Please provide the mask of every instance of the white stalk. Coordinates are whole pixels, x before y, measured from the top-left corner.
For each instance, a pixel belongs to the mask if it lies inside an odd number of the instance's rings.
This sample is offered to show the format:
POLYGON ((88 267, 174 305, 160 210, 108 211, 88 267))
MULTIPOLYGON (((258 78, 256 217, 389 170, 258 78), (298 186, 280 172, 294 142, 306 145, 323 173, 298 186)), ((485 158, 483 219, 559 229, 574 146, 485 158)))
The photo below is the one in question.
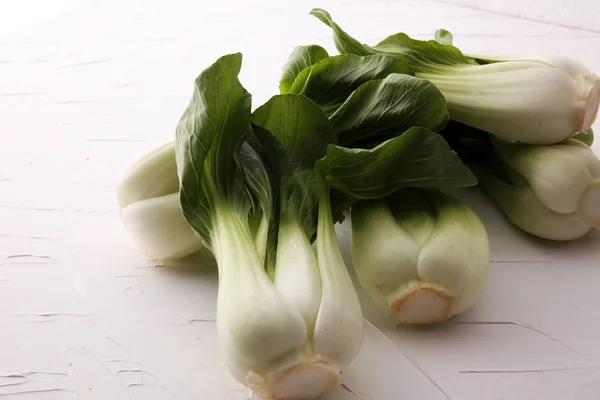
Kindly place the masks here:
POLYGON ((486 171, 476 168, 472 168, 476 174, 480 183, 491 196, 507 216, 510 221, 522 230, 535 236, 551 240, 561 241, 577 239, 585 235, 591 228, 590 224, 585 221, 577 212, 565 213, 559 213, 547 207, 536 195, 532 188, 527 186, 521 187, 513 185, 498 178, 486 171))
POLYGON ((274 280, 277 290, 285 297, 299 310, 305 321, 310 341, 311 341, 321 301, 321 281, 317 259, 312 247, 302 227, 293 215, 284 215, 280 221, 279 228, 277 255, 274 280))
POLYGON ((306 324, 300 312, 287 298, 277 291, 274 285, 267 276, 249 231, 239 215, 226 208, 217 208, 214 214, 212 237, 214 253, 219 266, 219 287, 217 309, 217 325, 220 348, 230 371, 237 380, 247 385, 258 395, 269 399, 273 391, 273 384, 281 379, 280 375, 289 373, 288 368, 300 364, 311 355, 306 348, 308 337, 306 324))
POLYGON ((504 139, 534 144, 550 144, 559 142, 577 133, 587 130, 595 120, 600 102, 600 78, 570 62, 556 63, 559 67, 551 66, 548 61, 517 60, 481 65, 434 65, 426 72, 417 73, 417 76, 431 81, 443 94, 447 101, 451 119, 486 131, 504 139))
POLYGON ((410 282, 418 276, 418 258, 422 247, 394 218, 385 199, 357 203, 352 206, 352 257, 355 272, 365 290, 381 305, 390 309, 395 300, 395 292, 399 287, 399 282, 410 282))
POLYGON ((174 142, 169 142, 147 153, 130 166, 122 178, 117 188, 117 199, 121 208, 137 201, 158 197, 178 192, 179 189, 174 142))
MULTIPOLYGON (((174 143, 170 142, 149 152, 139 159, 127 170, 117 188, 117 200, 119 204, 121 217, 135 245, 144 256, 149 259, 165 261, 185 257, 205 249, 200 239, 185 220, 179 202, 179 183, 176 164, 174 143)), ((207 261, 211 258, 207 253, 207 261)))
POLYGON ((184 257, 202 250, 204 247, 198 237, 186 221, 181 211, 178 192, 168 195, 137 201, 127 206, 120 211, 121 218, 138 250, 148 259, 165 261, 184 257))
POLYGON ((317 256, 320 270, 322 290, 321 303, 313 337, 313 350, 321 356, 331 364, 342 368, 348 365, 357 355, 363 341, 363 325, 362 312, 359 300, 341 253, 337 240, 332 217, 329 195, 328 191, 320 200, 316 243, 317 249, 317 256))
POLYGON ((219 269, 219 291, 217 325, 221 348, 230 370, 234 377, 252 389, 256 399, 279 400, 300 400, 313 399, 341 384, 341 370, 355 358, 362 341, 362 315, 358 299, 338 248, 331 215, 319 216, 317 247, 321 248, 317 257, 300 223, 291 212, 284 212, 280 220, 274 282, 269 279, 263 265, 263 261, 252 239, 252 234, 235 215, 226 209, 219 209, 215 214, 212 238, 219 269))
POLYGON ((576 140, 569 140, 561 144, 545 146, 536 146, 508 143, 501 140, 495 140, 494 144, 501 159, 507 166, 525 179, 535 195, 544 206, 553 211, 560 214, 578 213, 580 217, 590 225, 595 226, 600 226, 600 161, 588 146, 576 140))

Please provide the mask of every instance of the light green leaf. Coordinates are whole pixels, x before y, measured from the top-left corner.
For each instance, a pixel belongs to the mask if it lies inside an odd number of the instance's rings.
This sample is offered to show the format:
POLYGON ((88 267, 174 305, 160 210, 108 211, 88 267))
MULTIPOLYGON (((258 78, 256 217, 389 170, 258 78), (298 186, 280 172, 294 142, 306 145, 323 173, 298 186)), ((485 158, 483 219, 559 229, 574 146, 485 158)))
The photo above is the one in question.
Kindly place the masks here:
POLYGON ((437 29, 435 33, 435 40, 439 43, 445 45, 452 45, 453 41, 453 35, 448 30, 444 29, 437 29))
POLYGON ((211 243, 210 236, 212 211, 216 204, 225 204, 236 209, 247 210, 251 205, 245 185, 239 158, 240 147, 249 129, 251 112, 251 97, 238 80, 243 55, 238 53, 221 57, 213 64, 203 71, 196 80, 191 101, 180 120, 176 130, 176 155, 180 185, 180 201, 184 216, 188 222, 209 247, 211 243))
POLYGON ((364 83, 374 79, 384 78, 392 73, 405 74, 412 74, 412 69, 400 59, 387 56, 361 56, 346 54, 327 58, 302 71, 297 77, 290 89, 290 93, 296 93, 301 94, 309 98, 319 105, 329 115, 335 111, 348 97, 351 93, 364 83))
POLYGON ((318 62, 329 57, 329 55, 325 49, 317 45, 309 45, 305 46, 299 46, 295 47, 284 65, 279 87, 281 93, 285 93, 289 92, 296 78, 300 73, 300 72, 318 62))
POLYGON ((414 126, 422 127, 434 130, 442 127, 448 119, 448 113, 444 97, 434 85, 426 80, 406 75, 392 74, 383 79, 367 82, 358 88, 330 118, 340 142, 343 146, 354 146, 359 143, 376 139, 380 141, 396 136, 414 126))
POLYGON ((436 187, 443 188, 473 186, 477 182, 470 170, 465 166, 440 135, 421 127, 413 127, 402 135, 387 141, 372 149, 345 148, 333 144, 328 147, 326 157, 319 162, 319 167, 331 187, 358 200, 383 198, 402 187, 436 187))

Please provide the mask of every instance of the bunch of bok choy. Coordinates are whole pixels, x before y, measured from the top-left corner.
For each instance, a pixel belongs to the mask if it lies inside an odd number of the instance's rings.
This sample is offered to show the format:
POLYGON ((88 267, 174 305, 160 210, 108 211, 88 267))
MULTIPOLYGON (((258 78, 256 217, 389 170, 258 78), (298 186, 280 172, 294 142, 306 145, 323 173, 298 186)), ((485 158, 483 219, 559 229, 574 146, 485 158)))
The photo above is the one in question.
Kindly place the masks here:
POLYGON ((600 224, 600 162, 590 148, 600 97, 600 79, 573 59, 546 57, 466 55, 453 45, 450 32, 438 30, 435 41, 417 41, 400 32, 373 46, 363 45, 343 31, 325 10, 315 9, 311 13, 332 28, 338 55, 331 55, 319 45, 296 46, 285 63, 277 94, 253 110, 251 97, 238 78, 242 65, 242 54, 226 54, 199 74, 194 84, 192 97, 177 126, 174 140, 140 158, 123 177, 117 195, 121 216, 137 247, 148 259, 171 260, 203 250, 212 252, 218 266, 217 330, 221 353, 232 376, 251 389, 258 400, 310 400, 342 384, 342 371, 358 355, 363 336, 362 306, 341 253, 334 226, 350 214, 354 271, 362 287, 378 303, 403 323, 426 324, 441 322, 472 307, 483 294, 489 275, 490 251, 486 230, 474 211, 446 190, 481 184, 516 226, 534 235, 553 240, 576 239, 600 224))

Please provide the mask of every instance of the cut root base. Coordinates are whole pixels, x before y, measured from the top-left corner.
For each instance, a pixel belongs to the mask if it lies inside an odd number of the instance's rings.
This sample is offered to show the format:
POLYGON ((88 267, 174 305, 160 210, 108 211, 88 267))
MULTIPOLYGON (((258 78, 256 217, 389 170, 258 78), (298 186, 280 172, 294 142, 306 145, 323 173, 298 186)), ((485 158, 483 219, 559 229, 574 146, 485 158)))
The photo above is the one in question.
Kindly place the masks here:
POLYGON ((581 120, 581 125, 579 128, 579 132, 583 132, 590 128, 596 119, 600 102, 600 78, 594 75, 584 77, 583 86, 582 90, 589 91, 586 100, 586 106, 584 109, 581 120))
POLYGON ((286 370, 274 374, 270 382, 263 379, 248 379, 249 386, 254 391, 254 399, 259 400, 312 400, 342 384, 341 371, 319 362, 312 362, 297 365, 286 370))
POLYGON ((579 213, 583 219, 591 225, 596 227, 600 226, 600 179, 597 179, 589 186, 582 196, 579 206, 579 213))
POLYGON ((423 283, 419 282, 411 285, 398 292, 394 293, 394 297, 390 303, 390 308, 398 320, 403 323, 412 324, 428 324, 437 323, 445 321, 451 317, 454 304, 457 296, 442 286, 434 283, 423 283))

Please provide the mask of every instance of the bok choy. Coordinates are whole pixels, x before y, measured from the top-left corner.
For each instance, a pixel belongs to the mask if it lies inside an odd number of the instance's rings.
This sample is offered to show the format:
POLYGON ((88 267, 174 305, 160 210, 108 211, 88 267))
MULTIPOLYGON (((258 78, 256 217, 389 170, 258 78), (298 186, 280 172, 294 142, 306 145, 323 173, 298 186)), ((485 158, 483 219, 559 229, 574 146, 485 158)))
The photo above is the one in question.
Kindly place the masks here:
POLYGON ((491 196, 512 222, 524 231, 542 238, 554 240, 571 240, 583 236, 594 226, 600 226, 600 161, 589 147, 580 140, 570 139, 554 145, 530 145, 504 141, 460 124, 450 124, 443 133, 464 161, 468 163, 478 178, 481 185, 491 196))
POLYGON ((394 34, 373 47, 362 44, 342 30, 325 10, 315 9, 310 13, 332 28, 336 47, 340 53, 363 56, 374 55, 388 55, 401 59, 413 69, 415 76, 429 80, 436 85, 446 98, 451 119, 481 129, 504 139, 533 144, 552 144, 589 129, 596 118, 600 100, 600 79, 575 60, 547 57, 536 58, 521 56, 468 56, 452 45, 451 35, 446 31, 440 31, 437 38, 441 42, 415 40, 403 33, 394 34))
POLYGON ((174 143, 170 142, 149 152, 135 162, 123 176, 117 188, 117 198, 120 208, 120 215, 134 243, 142 254, 149 259, 164 261, 184 257, 204 249, 201 241, 186 221, 182 213, 179 201, 179 182, 177 174, 174 143))
POLYGON ((474 212, 452 195, 433 189, 402 189, 384 199, 363 202, 352 205, 352 257, 356 274, 361 284, 377 303, 390 310, 400 322, 415 324, 427 324, 441 322, 473 306, 482 295, 488 279, 490 262, 490 250, 485 228, 474 212))
MULTIPOLYGON (((177 127, 176 153, 180 182, 180 201, 185 219, 215 256, 219 270, 217 324, 220 347, 229 369, 235 378, 252 389, 257 397, 267 399, 308 399, 316 397, 341 383, 340 371, 356 357, 362 341, 362 316, 359 302, 337 243, 334 226, 349 203, 358 199, 383 197, 404 186, 467 186, 475 183, 472 174, 450 149, 441 136, 421 126, 439 126, 447 113, 442 95, 434 86, 418 78, 391 73, 382 79, 370 80, 356 88, 352 84, 329 102, 341 103, 330 116, 314 101, 302 94, 288 93, 275 96, 250 114, 250 97, 237 78, 241 65, 241 54, 223 56, 197 77, 192 99, 177 127), (359 148, 341 146, 367 142, 371 147, 359 148)), ((292 84, 302 78, 302 70, 292 84)))

